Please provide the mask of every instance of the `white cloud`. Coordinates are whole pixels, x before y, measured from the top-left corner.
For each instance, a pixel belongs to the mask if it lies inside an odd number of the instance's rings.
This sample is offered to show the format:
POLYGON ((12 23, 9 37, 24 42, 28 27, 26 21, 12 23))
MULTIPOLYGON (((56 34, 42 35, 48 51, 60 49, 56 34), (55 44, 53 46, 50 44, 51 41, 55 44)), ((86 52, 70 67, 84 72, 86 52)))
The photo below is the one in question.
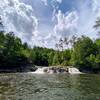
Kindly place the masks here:
POLYGON ((48 5, 47 2, 47 0, 40 0, 47 6, 48 5))
POLYGON ((75 33, 77 29, 77 26, 78 16, 76 11, 73 11, 67 14, 67 15, 62 13, 60 10, 59 10, 57 14, 56 13, 57 23, 54 28, 54 30, 55 34, 60 37, 64 37, 69 36, 75 33))
POLYGON ((82 2, 76 6, 78 6, 78 13, 79 17, 78 24, 78 35, 82 35, 83 34, 88 36, 92 38, 95 38, 97 36, 96 33, 96 32, 93 28, 94 25, 97 17, 100 16, 100 0, 93 0, 86 2, 87 3, 82 2))
MULTIPOLYGON (((50 3, 52 3, 52 6, 56 4, 54 3, 60 3, 58 4, 62 3, 62 0, 51 0, 50 3)), ((48 5, 48 1, 50 0, 40 0, 47 6, 48 5)))
POLYGON ((18 0, 0 0, 0 16, 2 17, 3 23, 5 27, 7 32, 11 31, 16 32, 14 33, 25 41, 31 41, 31 37, 36 33, 37 33, 38 20, 37 19, 34 15, 34 11, 33 11, 32 7, 23 3, 18 0))
POLYGON ((61 0, 55 0, 60 3, 63 1, 61 0))
MULTIPOLYGON (((14 31, 16 34, 18 36, 24 40, 25 41, 29 41, 27 42, 31 45, 35 45, 49 47, 51 48, 52 47, 54 48, 55 43, 59 40, 60 37, 65 37, 70 36, 77 33, 79 35, 81 35, 83 33, 91 37, 94 37, 95 32, 94 34, 93 26, 96 19, 96 17, 100 16, 100 0, 84 0, 86 1, 80 0, 75 0, 76 3, 75 6, 76 7, 70 5, 70 9, 71 8, 69 12, 68 11, 66 8, 65 10, 63 5, 63 9, 59 9, 62 8, 58 6, 61 4, 62 6, 64 2, 62 3, 63 0, 30 0, 31 2, 31 3, 27 0, 0 0, 0 16, 2 17, 4 25, 5 26, 7 31, 14 31), (38 16, 39 20, 39 24, 37 18, 35 17, 34 13, 38 16), (22 1, 23 1, 26 3, 25 5, 22 1), (34 8, 37 11, 34 11, 33 9, 34 8), (50 17, 48 13, 48 12, 50 12, 50 17), (32 5, 27 5, 27 3, 32 5), (72 8, 75 10, 72 11, 72 8), (67 13, 62 13, 62 12, 66 12, 67 13), (39 25, 39 30, 38 27, 38 23, 39 25), (38 4, 37 5, 37 6, 34 5, 38 4), (30 7, 33 6, 33 8, 30 7), (36 9, 38 8, 39 10, 36 9), (53 19, 52 21, 50 20, 53 19), (77 8, 75 9, 73 8, 77 8), (52 15, 53 13, 53 17, 52 15), (77 1, 79 2, 76 2, 77 1), (45 5, 47 6, 44 6, 45 5)), ((71 2, 73 1, 68 1, 71 2)))
POLYGON ((94 13, 95 12, 99 12, 100 14, 100 0, 93 0, 92 3, 93 1, 92 5, 94 13))

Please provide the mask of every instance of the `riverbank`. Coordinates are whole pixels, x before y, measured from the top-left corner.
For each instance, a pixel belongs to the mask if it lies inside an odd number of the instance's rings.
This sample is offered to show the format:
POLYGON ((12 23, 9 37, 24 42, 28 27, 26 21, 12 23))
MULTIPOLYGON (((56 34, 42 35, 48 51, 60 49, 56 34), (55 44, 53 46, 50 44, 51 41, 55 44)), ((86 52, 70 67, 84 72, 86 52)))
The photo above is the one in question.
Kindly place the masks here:
POLYGON ((0 73, 16 73, 20 72, 18 73, 27 72, 33 72, 37 70, 38 68, 33 65, 31 67, 30 65, 28 66, 17 67, 13 68, 14 67, 10 68, 9 67, 7 68, 8 67, 0 68, 0 73))

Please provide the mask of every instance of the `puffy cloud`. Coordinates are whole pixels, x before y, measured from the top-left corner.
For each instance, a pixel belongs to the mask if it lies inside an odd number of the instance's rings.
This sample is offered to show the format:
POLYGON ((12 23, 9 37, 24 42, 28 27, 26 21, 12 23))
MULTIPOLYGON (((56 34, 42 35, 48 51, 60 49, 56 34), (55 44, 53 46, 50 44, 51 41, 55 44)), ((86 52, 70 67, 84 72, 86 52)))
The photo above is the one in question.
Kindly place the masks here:
POLYGON ((77 30, 78 16, 76 11, 73 11, 67 14, 64 14, 59 10, 57 14, 56 13, 57 23, 54 28, 55 35, 59 36, 60 37, 64 37, 69 36, 75 33, 77 30))
POLYGON ((40 0, 47 6, 48 5, 47 2, 47 0, 40 0))
POLYGON ((2 17, 3 23, 7 32, 11 31, 16 32, 14 33, 25 41, 31 41, 31 37, 36 33, 37 33, 38 20, 37 19, 34 15, 34 12, 31 6, 28 5, 21 2, 19 1, 21 0, 0 0, 0 16, 2 17))
POLYGON ((63 1, 61 0, 55 0, 60 3, 63 1))
POLYGON ((29 41, 27 42, 31 45, 45 46, 46 47, 54 48, 55 43, 59 40, 60 37, 65 37, 73 35, 75 33, 77 33, 79 36, 82 33, 89 36, 94 37, 95 32, 94 34, 93 26, 96 19, 96 17, 100 16, 100 0, 77 0, 71 1, 65 0, 63 3, 63 0, 21 0, 0 0, 0 15, 2 18, 6 31, 14 31, 16 34, 18 36, 24 40, 25 41, 29 41), (39 17, 39 22, 38 21, 34 14, 39 17), (65 2, 68 3, 68 10, 67 8, 65 2), (46 6, 43 5, 45 4, 46 6), (35 10, 32 9, 34 8, 35 10), (38 26, 39 23, 39 27, 38 26))
MULTIPOLYGON (((56 3, 62 3, 62 0, 51 0, 50 2, 53 7, 56 3)), ((46 5, 48 5, 49 0, 40 0, 46 5)))
POLYGON ((98 12, 100 13, 100 0, 93 0, 92 3, 93 11, 98 12))
POLYGON ((93 27, 95 23, 97 17, 100 16, 100 2, 99 4, 100 0, 92 0, 90 1, 85 1, 87 2, 81 1, 80 2, 82 3, 77 4, 79 18, 78 23, 78 32, 79 34, 77 35, 83 35, 81 34, 86 35, 92 38, 96 38, 97 36, 95 29, 93 27))

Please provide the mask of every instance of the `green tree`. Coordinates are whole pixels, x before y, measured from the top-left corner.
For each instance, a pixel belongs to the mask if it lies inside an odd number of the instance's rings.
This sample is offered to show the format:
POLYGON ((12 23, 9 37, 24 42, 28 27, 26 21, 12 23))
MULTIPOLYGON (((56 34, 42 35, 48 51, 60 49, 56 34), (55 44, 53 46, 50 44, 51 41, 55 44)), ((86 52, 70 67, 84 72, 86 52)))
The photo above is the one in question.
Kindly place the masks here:
POLYGON ((54 52, 52 51, 48 53, 48 62, 50 66, 53 64, 54 52))
POLYGON ((61 64, 64 66, 69 66, 70 64, 71 54, 71 50, 68 49, 63 51, 61 57, 62 55, 61 59, 62 57, 62 61, 61 64))
POLYGON ((96 55, 96 46, 90 38, 83 36, 82 37, 78 39, 76 43, 74 45, 74 49, 72 55, 72 64, 77 67, 81 69, 91 69, 91 65, 89 61, 88 60, 89 55, 90 57, 91 58, 90 54, 91 56, 91 54, 96 55))
POLYGON ((100 54, 100 38, 99 38, 95 40, 95 44, 97 45, 97 54, 100 54))
POLYGON ((55 52, 53 60, 53 65, 60 65, 60 60, 59 62, 60 57, 58 53, 56 52, 55 52))

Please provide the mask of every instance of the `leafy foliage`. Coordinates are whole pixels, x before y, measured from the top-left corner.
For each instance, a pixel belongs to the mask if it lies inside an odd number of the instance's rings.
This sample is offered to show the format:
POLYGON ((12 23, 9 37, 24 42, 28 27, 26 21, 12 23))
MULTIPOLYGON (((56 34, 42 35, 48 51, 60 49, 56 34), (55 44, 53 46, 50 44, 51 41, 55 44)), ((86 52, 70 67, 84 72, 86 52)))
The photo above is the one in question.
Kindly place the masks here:
POLYGON ((98 68, 99 69, 100 68, 99 65, 100 64, 98 60, 98 63, 96 59, 100 60, 99 59, 98 54, 99 56, 99 51, 96 43, 91 40, 90 38, 82 36, 82 37, 78 39, 74 46, 73 52, 72 55, 72 59, 71 57, 73 65, 81 69, 94 70, 92 69, 98 68))

